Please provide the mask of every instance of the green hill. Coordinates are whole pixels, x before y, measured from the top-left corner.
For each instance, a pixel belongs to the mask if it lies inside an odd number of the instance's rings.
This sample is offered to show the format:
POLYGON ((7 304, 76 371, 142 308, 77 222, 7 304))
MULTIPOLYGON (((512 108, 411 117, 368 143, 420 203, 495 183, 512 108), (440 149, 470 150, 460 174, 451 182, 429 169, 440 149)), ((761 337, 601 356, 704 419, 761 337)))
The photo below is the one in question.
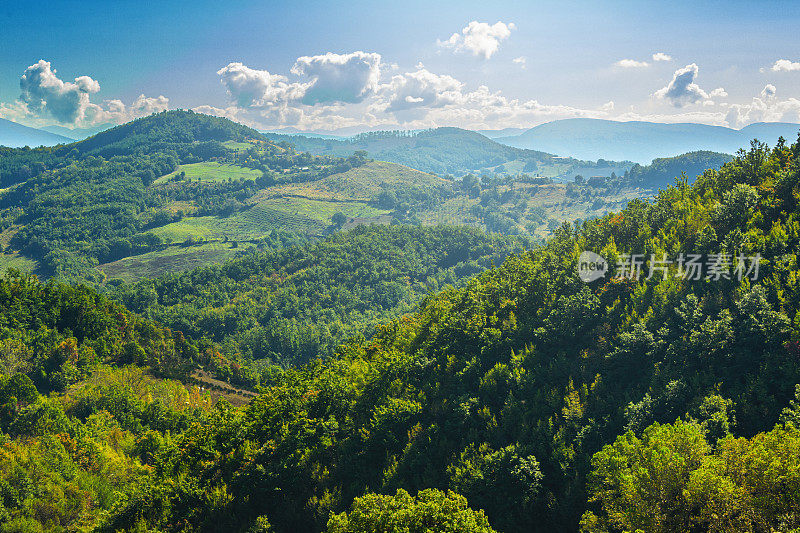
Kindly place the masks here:
POLYGON ((0 268, 14 265, 47 277, 105 283, 112 277, 130 280, 231 258, 247 248, 322 237, 332 231, 370 223, 469 224, 489 231, 543 237, 561 221, 600 215, 630 196, 625 190, 583 191, 565 197, 565 189, 540 183, 523 170, 541 160, 556 173, 581 169, 588 176, 612 174, 604 163, 584 169, 575 165, 584 163, 533 153, 511 162, 504 159, 520 151, 492 143, 480 135, 451 128, 419 133, 413 147, 396 145, 400 135, 374 135, 389 153, 438 157, 445 162, 461 153, 495 166, 501 163, 507 178, 467 176, 464 180, 447 179, 397 163, 368 160, 365 152, 348 147, 347 157, 297 152, 289 142, 269 140, 256 131, 222 118, 185 111, 158 113, 99 133, 85 140, 53 148, 22 149, 0 148, 0 268))
MULTIPOLYGON (((716 171, 706 173, 693 184, 663 190, 652 204, 636 200, 620 213, 573 228, 564 226, 547 245, 512 259, 457 289, 448 289, 423 301, 418 312, 380 327, 375 338, 342 346, 337 357, 283 373, 246 411, 205 426, 203 442, 188 441, 186 450, 169 459, 172 471, 191 471, 196 479, 218 479, 215 490, 201 484, 175 488, 166 475, 159 486, 178 501, 197 491, 225 491, 225 504, 204 504, 149 523, 154 527, 182 517, 201 528, 212 514, 232 529, 249 527, 260 516, 279 531, 323 531, 330 512, 339 512, 365 492, 392 493, 399 488, 414 492, 431 486, 463 493, 472 508, 484 509, 492 526, 501 531, 575 531, 582 514, 584 531, 650 529, 651 519, 712 529, 717 511, 743 523, 755 520, 772 528, 797 527, 798 494, 785 488, 797 482, 795 446, 799 438, 797 426, 775 424, 798 415, 791 403, 800 375, 796 342, 800 297, 795 285, 800 145, 769 150, 759 146, 716 171), (763 257, 758 280, 736 276, 692 280, 675 277, 677 264, 664 276, 621 277, 617 261, 622 253, 710 254, 719 252, 763 257), (589 284, 579 281, 576 270, 579 250, 600 252, 613 265, 607 277, 589 284), (209 442, 216 443, 214 460, 197 467, 196 454, 207 453, 209 442), (719 511, 718 502, 732 492, 730 506, 719 511), (694 474, 714 477, 706 484, 694 474)), ((129 523, 124 512, 115 527, 129 523)))
POLYGON ((663 188, 673 183, 674 179, 680 177, 683 172, 690 181, 710 168, 716 170, 733 159, 732 155, 705 151, 692 152, 669 158, 655 158, 650 165, 643 166, 636 164, 621 177, 621 182, 627 186, 654 189, 663 188))
POLYGON ((396 131, 382 131, 365 133, 343 140, 306 137, 301 135, 266 134, 270 139, 291 143, 300 151, 307 151, 313 154, 347 156, 358 150, 365 150, 372 158, 398 163, 427 172, 458 175, 474 172, 518 173, 523 172, 548 177, 568 179, 577 174, 590 175, 608 175, 612 172, 620 174, 632 165, 628 162, 596 161, 582 161, 567 157, 557 157, 544 152, 514 148, 500 144, 476 132, 455 128, 437 128, 418 132, 396 131))
MULTIPOLYGON (((63 528, 91 527, 101 530, 336 532, 461 525, 454 531, 790 531, 799 527, 800 367, 800 292, 797 251, 800 244, 800 144, 770 148, 756 144, 721 167, 664 189, 651 201, 633 200, 620 212, 558 229, 550 240, 456 286, 435 287, 452 265, 485 261, 504 249, 498 240, 466 229, 364 228, 307 247, 257 254, 215 267, 141 284, 121 295, 130 305, 176 321, 176 329, 160 327, 88 289, 46 284, 16 273, 0 281, 0 430, 0 485, 4 525, 35 530, 56 522, 63 528), (354 337, 326 357, 282 370, 235 357, 241 346, 224 339, 224 328, 258 329, 273 312, 314 328, 352 313, 364 317, 432 288, 413 311, 374 327, 374 336, 354 337), (194 386, 157 378, 126 362, 153 365, 155 373, 199 365, 231 377, 259 376, 258 397, 239 409, 194 386), (606 259, 609 271, 588 283, 579 276, 582 251, 592 251, 606 259), (193 336, 222 330, 227 357, 209 340, 193 341, 176 332, 185 327, 193 336), (701 276, 686 276, 692 255, 700 256, 701 276), (642 271, 630 271, 632 253, 644 256, 642 271)), ((199 382, 244 404, 243 392, 199 372, 199 382)), ((302 335, 286 326, 284 338, 299 347, 302 335)))
POLYGON ((486 234, 472 227, 422 227, 394 225, 390 226, 364 226, 332 235, 317 243, 265 252, 251 253, 225 263, 118 287, 112 293, 131 309, 176 329, 193 338, 208 338, 222 345, 228 358, 243 357, 240 365, 294 364, 333 353, 336 347, 355 334, 371 336, 376 323, 412 310, 425 294, 448 284, 459 285, 467 278, 503 261, 507 255, 520 252, 531 244, 524 239, 486 234))

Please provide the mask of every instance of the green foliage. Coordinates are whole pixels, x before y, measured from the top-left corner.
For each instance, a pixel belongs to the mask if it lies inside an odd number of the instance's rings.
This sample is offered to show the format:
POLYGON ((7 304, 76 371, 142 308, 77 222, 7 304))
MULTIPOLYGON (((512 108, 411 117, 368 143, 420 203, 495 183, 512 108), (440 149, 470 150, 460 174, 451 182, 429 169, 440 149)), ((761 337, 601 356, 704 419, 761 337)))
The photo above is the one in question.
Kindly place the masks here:
POLYGON ((355 500, 350 512, 332 516, 328 523, 327 533, 359 533, 363 532, 408 533, 431 533, 435 532, 470 533, 490 533, 494 531, 481 511, 474 511, 468 507, 465 498, 451 491, 446 493, 433 489, 423 490, 414 498, 401 488, 394 496, 369 494, 355 500))
POLYGON ((684 174, 692 179, 709 169, 718 169, 733 159, 731 155, 710 151, 696 151, 669 158, 655 158, 650 165, 642 166, 636 163, 624 176, 620 176, 619 180, 629 186, 635 186, 652 189, 658 189, 671 185, 675 179, 684 174))
MULTIPOLYGON (((524 241, 488 235, 472 228, 388 226, 362 226, 310 245, 249 254, 221 265, 201 268, 189 272, 117 287, 113 294, 128 307, 197 339, 205 337, 220 343, 228 358, 241 354, 246 361, 263 360, 283 365, 333 353, 337 346, 353 335, 371 335, 376 323, 409 311, 428 292, 462 280, 503 261, 505 257, 523 249, 524 241)), ((243 378, 229 367, 219 369, 223 378, 243 378)))
POLYGON ((88 376, 99 363, 136 364, 148 366, 165 375, 182 375, 197 357, 197 347, 187 341, 182 335, 136 316, 117 303, 86 287, 38 282, 35 277, 10 270, 0 281, 0 360, 6 372, 27 374, 41 391, 60 390, 88 376))
POLYGON ((727 437, 719 441, 714 452, 706 441, 699 425, 678 420, 675 424, 655 425, 648 428, 640 439, 631 433, 622 436, 596 454, 592 460, 593 470, 589 479, 591 500, 600 504, 603 512, 601 518, 588 511, 582 519, 583 531, 642 531, 663 532, 698 530, 718 532, 792 530, 800 526, 800 474, 797 463, 800 450, 800 430, 791 424, 778 426, 766 433, 759 433, 750 439, 727 437))

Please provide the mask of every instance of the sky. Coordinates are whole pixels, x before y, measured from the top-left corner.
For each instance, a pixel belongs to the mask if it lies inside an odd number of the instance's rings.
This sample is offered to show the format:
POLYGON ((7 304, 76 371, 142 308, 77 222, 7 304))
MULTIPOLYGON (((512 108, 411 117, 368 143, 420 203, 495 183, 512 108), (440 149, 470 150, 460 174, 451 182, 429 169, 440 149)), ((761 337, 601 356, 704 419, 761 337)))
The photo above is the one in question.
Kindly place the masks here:
POLYGON ((156 3, 89 1, 2 2, 0 10, 0 117, 36 127, 51 125, 79 128, 121 122, 166 109, 184 108, 222 116, 265 130, 347 131, 455 126, 473 129, 527 128, 557 119, 579 117, 662 122, 694 122, 738 128, 762 121, 800 122, 800 2, 688 1, 657 2, 407 1, 403 2, 163 1, 156 3))

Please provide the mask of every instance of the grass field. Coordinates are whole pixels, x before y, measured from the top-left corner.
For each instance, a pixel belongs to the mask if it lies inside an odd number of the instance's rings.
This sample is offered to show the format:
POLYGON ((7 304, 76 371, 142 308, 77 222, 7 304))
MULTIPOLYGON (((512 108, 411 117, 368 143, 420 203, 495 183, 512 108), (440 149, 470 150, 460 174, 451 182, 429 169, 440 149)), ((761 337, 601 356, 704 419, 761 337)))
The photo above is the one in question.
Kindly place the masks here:
POLYGON ((154 181, 154 184, 164 184, 181 172, 185 172, 186 178, 192 181, 211 182, 218 182, 227 181, 230 179, 249 179, 253 180, 258 178, 262 175, 260 171, 232 165, 222 164, 214 161, 210 162, 195 163, 182 165, 175 172, 160 177, 154 181))
POLYGON ((119 278, 129 282, 148 277, 157 277, 172 272, 186 271, 205 264, 221 262, 233 257, 239 252, 254 246, 249 243, 240 243, 235 249, 231 243, 207 243, 193 246, 172 246, 165 249, 141 255, 128 257, 114 262, 100 265, 97 268, 104 272, 107 279, 119 278))
MULTIPOLYGON (((9 251, 0 253, 0 275, 10 268, 14 268, 24 272, 33 272, 38 269, 39 263, 35 260, 26 257, 15 251, 9 251)), ((0 251, 6 250, 15 233, 20 230, 19 226, 13 226, 0 233, 0 251)))
POLYGON ((235 141, 229 140, 231 141, 226 141, 222 143, 228 149, 236 151, 249 149, 255 145, 249 142, 241 142, 235 141))
POLYGON ((25 272, 31 273, 37 270, 39 266, 38 262, 23 256, 15 252, 10 254, 6 253, 0 253, 0 275, 4 274, 9 268, 13 268, 25 272))

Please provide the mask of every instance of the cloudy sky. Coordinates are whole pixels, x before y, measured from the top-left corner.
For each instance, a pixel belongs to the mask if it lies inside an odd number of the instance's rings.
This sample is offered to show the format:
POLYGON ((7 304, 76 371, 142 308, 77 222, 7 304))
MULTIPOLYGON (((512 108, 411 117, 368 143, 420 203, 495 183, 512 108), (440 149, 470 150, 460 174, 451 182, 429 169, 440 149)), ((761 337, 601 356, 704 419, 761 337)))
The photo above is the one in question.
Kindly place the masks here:
POLYGON ((800 2, 598 2, 429 2, 354 2, 208 1, 144 3, 77 1, 3 3, 0 12, 0 117, 34 126, 57 125, 80 127, 125 121, 163 109, 184 108, 225 116, 262 129, 353 130, 457 126, 476 129, 527 127, 562 118, 583 117, 664 122, 696 122, 737 127, 760 121, 800 122, 800 2))

